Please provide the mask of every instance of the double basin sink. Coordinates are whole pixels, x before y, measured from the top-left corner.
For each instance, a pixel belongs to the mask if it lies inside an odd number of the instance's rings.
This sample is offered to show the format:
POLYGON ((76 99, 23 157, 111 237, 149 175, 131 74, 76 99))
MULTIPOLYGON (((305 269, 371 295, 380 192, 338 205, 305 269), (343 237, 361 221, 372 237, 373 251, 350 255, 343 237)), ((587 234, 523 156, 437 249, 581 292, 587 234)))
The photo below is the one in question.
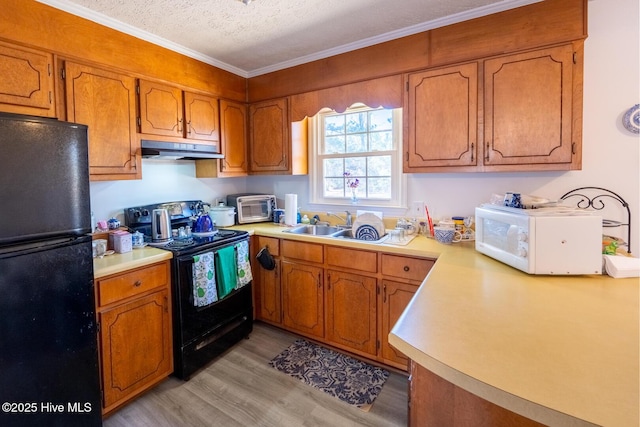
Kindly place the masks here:
POLYGON ((357 240, 361 242, 372 243, 381 243, 387 239, 386 235, 377 240, 364 240, 358 239, 353 235, 351 226, 337 226, 315 225, 301 225, 285 230, 283 232, 294 234, 332 238, 341 239, 350 239, 357 240))

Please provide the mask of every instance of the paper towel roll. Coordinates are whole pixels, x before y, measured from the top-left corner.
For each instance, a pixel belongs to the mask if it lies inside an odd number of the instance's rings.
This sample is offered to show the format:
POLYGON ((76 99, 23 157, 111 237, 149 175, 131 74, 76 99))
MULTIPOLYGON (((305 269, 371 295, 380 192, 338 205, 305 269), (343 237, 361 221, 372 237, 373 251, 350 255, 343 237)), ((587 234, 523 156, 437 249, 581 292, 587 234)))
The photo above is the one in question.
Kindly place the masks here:
POLYGON ((297 194, 285 194, 285 225, 297 225, 297 194))

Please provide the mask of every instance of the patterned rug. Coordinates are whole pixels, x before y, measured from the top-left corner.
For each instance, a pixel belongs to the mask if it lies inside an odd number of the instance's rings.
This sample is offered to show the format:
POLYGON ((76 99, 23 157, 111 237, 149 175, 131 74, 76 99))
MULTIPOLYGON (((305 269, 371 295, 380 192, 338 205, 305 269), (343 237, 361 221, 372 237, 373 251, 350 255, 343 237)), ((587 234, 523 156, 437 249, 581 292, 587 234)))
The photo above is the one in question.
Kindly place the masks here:
POLYGON ((325 392, 345 402, 367 411, 378 395, 389 375, 388 371, 325 348, 302 339, 298 339, 289 347, 270 361, 270 365, 276 369, 325 392))

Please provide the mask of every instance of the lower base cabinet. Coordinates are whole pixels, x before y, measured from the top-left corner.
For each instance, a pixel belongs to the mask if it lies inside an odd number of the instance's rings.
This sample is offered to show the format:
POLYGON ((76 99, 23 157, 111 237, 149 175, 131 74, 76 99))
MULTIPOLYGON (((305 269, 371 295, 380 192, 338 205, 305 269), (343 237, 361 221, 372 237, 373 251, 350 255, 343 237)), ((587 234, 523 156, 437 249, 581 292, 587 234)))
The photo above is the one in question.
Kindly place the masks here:
POLYGON ((97 292, 97 311, 99 326, 99 335, 101 378, 103 397, 103 415, 109 413, 169 376, 173 370, 173 365, 170 284, 170 270, 169 261, 159 263, 96 280, 97 292))
POLYGON ((433 427, 454 426, 477 427, 543 427, 544 425, 501 407, 479 397, 447 381, 413 361, 409 362, 409 427, 433 427))
POLYGON ((275 270, 266 270, 255 262, 254 277, 256 319, 308 337, 314 340, 374 361, 406 371, 408 359, 388 343, 389 333, 433 265, 435 260, 351 248, 260 236, 255 236, 254 254, 266 246, 276 260, 275 270))

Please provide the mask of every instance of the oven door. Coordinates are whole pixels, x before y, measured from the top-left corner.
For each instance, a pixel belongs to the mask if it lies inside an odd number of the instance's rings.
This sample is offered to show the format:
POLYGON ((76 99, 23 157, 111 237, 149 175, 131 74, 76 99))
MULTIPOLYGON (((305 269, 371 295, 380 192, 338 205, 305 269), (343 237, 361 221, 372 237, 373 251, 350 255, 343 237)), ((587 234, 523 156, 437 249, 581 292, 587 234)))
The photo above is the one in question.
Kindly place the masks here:
POLYGON ((220 249, 230 245, 226 245, 193 254, 180 256, 174 260, 175 265, 174 308, 175 309, 174 328, 176 343, 183 348, 194 345, 199 348, 206 345, 210 342, 209 338, 239 323, 248 321, 252 323, 252 304, 251 283, 233 291, 224 298, 204 307, 198 307, 194 306, 193 287, 193 274, 194 256, 206 252, 216 252, 220 249))

